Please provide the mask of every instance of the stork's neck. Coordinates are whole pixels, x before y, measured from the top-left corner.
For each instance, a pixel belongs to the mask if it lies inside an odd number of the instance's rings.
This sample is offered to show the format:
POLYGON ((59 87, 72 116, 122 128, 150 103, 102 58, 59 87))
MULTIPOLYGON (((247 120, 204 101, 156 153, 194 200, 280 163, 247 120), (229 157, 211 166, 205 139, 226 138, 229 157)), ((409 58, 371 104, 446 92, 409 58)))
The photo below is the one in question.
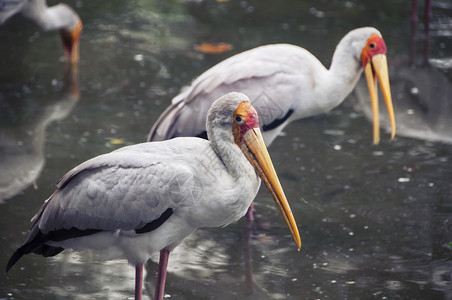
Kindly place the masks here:
POLYGON ((341 104, 350 93, 356 85, 362 72, 361 64, 357 56, 346 42, 348 42, 343 40, 338 45, 334 54, 329 71, 322 66, 321 68, 314 68, 318 71, 311 74, 315 81, 314 98, 312 103, 315 103, 315 107, 306 109, 310 114, 300 116, 303 117, 307 117, 326 112, 341 104))
POLYGON ((229 174, 233 177, 238 179, 242 178, 245 174, 249 176, 255 176, 255 172, 254 169, 241 150, 234 142, 222 139, 220 139, 211 144, 213 148, 223 162, 227 169, 229 174))
POLYGON ((257 177, 253 167, 247 159, 239 147, 233 141, 231 133, 218 127, 214 129, 208 127, 208 136, 212 147, 224 164, 227 169, 229 174, 233 177, 237 179, 241 179, 245 176, 252 178, 257 177))
POLYGON ((342 103, 347 96, 349 95, 356 85, 362 72, 362 66, 359 57, 347 43, 347 40, 342 40, 337 46, 333 56, 330 68, 326 73, 327 78, 323 82, 325 94, 321 96, 325 101, 324 111, 332 109, 342 103))
POLYGON ((77 25, 79 19, 78 15, 74 12, 72 8, 65 4, 59 4, 51 7, 47 7, 46 2, 41 0, 39 1, 30 1, 28 5, 23 9, 22 13, 27 17, 33 20, 39 26, 46 31, 58 29, 62 29, 70 31, 74 29, 77 25))

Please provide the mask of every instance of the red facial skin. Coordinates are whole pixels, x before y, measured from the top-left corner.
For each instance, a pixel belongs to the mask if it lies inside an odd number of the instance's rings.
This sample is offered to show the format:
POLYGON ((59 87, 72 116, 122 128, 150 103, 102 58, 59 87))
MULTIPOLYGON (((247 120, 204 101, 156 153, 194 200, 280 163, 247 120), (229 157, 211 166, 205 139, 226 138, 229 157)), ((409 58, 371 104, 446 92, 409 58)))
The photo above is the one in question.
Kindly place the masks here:
POLYGON ((259 126, 258 117, 257 113, 253 107, 249 102, 242 102, 235 111, 233 115, 233 131, 234 141, 240 149, 242 143, 243 137, 248 131, 254 128, 258 128, 259 126), (243 123, 241 124, 240 120, 243 120, 243 123))
POLYGON ((387 51, 385 43, 383 39, 383 38, 376 34, 372 34, 368 40, 366 45, 363 50, 361 54, 361 59, 363 67, 364 69, 366 66, 370 61, 373 56, 377 54, 382 54, 386 55, 387 51))

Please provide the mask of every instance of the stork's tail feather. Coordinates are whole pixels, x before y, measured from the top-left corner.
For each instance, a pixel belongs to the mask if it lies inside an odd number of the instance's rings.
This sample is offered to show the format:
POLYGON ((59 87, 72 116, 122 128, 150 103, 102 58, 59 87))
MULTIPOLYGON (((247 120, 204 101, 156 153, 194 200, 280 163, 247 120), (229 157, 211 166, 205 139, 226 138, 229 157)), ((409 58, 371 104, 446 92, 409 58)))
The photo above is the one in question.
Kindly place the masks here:
POLYGON ((165 110, 159 117, 152 127, 148 136, 147 141, 159 141, 174 138, 174 126, 180 113, 181 107, 180 105, 170 104, 165 110))
POLYGON ((25 254, 24 252, 20 250, 21 248, 15 251, 15 252, 11 257, 8 262, 6 268, 6 272, 8 272, 15 263, 25 254))
POLYGON ((6 267, 6 272, 8 272, 14 264, 16 264, 19 259, 24 255, 31 253, 31 252, 42 255, 45 257, 47 257, 56 255, 65 249, 61 247, 50 246, 45 244, 44 243, 48 240, 45 235, 39 232, 32 240, 28 241, 14 252, 14 253, 9 260, 6 267))

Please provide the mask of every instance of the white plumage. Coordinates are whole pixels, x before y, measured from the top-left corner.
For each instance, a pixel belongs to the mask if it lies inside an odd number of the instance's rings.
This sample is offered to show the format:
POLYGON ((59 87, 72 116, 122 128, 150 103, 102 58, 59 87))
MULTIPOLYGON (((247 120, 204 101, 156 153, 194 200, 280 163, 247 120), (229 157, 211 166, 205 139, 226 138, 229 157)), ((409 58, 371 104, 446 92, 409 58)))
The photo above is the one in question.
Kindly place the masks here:
MULTIPOLYGON (((78 250, 89 248, 96 250, 106 259, 124 258, 137 267, 138 275, 143 264, 154 252, 161 251, 167 264, 168 254, 187 236, 200 227, 222 227, 236 221, 244 215, 256 195, 260 185, 260 177, 264 180, 282 213, 299 249, 300 241, 295 222, 264 145, 258 127, 257 115, 244 94, 231 93, 216 101, 209 112, 207 125, 210 141, 197 138, 180 138, 162 142, 146 143, 130 146, 90 159, 68 172, 57 184, 58 188, 35 216, 30 234, 24 245, 15 252, 8 263, 7 271, 24 255, 33 252, 47 256, 56 255, 66 247, 78 250)), ((157 284, 156 293, 157 300, 163 296, 164 276, 162 284, 157 284)))
MULTIPOLYGON (((387 76, 387 65, 385 60, 380 66, 375 65, 374 56, 380 54, 385 55, 386 47, 379 31, 375 28, 367 27, 352 30, 339 42, 333 56, 329 70, 313 55, 301 47, 285 44, 266 45, 237 54, 219 63, 202 74, 172 100, 172 104, 165 110, 151 129, 148 140, 152 141, 163 140, 181 136, 203 136, 207 113, 213 101, 224 94, 233 91, 239 91, 248 95, 260 118, 260 125, 266 146, 270 144, 287 124, 295 120, 326 112, 338 106, 354 88, 363 70, 368 65, 372 65, 374 72, 371 79, 375 81, 377 76, 382 85, 390 114, 392 113, 392 102, 389 87, 389 81, 379 75, 387 76), (368 48, 374 45, 369 41, 376 36, 375 49, 368 48)), ((378 142, 379 136, 374 136, 374 142, 378 142)), ((395 121, 392 128, 395 135, 395 121)))
MULTIPOLYGON (((167 247, 171 250, 186 236, 200 227, 221 227, 236 221, 243 215, 258 191, 260 180, 251 165, 247 162, 247 167, 240 170, 242 180, 232 177, 221 160, 215 159, 206 162, 204 168, 200 156, 187 155, 187 153, 199 153, 212 158, 217 158, 209 142, 201 139, 180 138, 163 143, 146 143, 125 147, 111 153, 102 155, 87 161, 66 174, 58 184, 59 189, 52 196, 42 213, 36 216, 37 225, 43 234, 56 229, 76 227, 81 230, 99 228, 107 232, 78 238, 76 242, 78 249, 84 248, 84 240, 97 239, 101 235, 105 242, 96 247, 108 258, 127 258, 133 266, 143 262, 148 259, 128 254, 130 245, 121 240, 142 236, 135 233, 135 229, 141 228, 151 221, 159 218, 167 209, 172 208, 174 212, 170 219, 146 237, 151 242, 146 242, 149 255, 167 247), (181 228, 186 228, 184 234, 165 234, 166 231, 175 232, 181 228), (210 206, 211 195, 215 195, 214 209, 210 206), (120 257, 114 257, 121 252, 120 257), (158 237, 156 242, 154 236, 158 237)), ((53 244, 57 246, 72 247, 71 240, 53 244)), ((143 252, 142 247, 136 247, 137 251, 143 252)))

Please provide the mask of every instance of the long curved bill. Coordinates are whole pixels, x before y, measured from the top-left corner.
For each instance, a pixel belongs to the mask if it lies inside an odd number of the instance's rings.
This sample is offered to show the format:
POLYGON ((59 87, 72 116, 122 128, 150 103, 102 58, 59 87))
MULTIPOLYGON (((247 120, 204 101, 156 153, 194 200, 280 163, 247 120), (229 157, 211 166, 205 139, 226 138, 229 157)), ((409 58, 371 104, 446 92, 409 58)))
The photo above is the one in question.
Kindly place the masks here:
POLYGON ((251 163, 255 169, 256 172, 265 184, 270 192, 280 211, 289 229, 299 251, 301 247, 301 241, 298 228, 283 190, 276 173, 264 142, 259 128, 254 128, 245 133, 241 147, 241 149, 247 158, 251 163))
POLYGON ((365 67, 365 74, 369 91, 373 116, 373 143, 378 145, 380 139, 378 95, 377 86, 377 77, 381 87, 388 111, 391 125, 391 139, 395 138, 396 130, 396 126, 393 106, 390 88, 387 61, 385 54, 377 54, 372 57, 371 61, 365 67))
POLYGON ((81 21, 78 21, 77 25, 73 30, 69 31, 61 30, 60 33, 62 40, 64 50, 66 59, 70 64, 77 64, 79 60, 79 42, 80 36, 83 26, 81 21))

